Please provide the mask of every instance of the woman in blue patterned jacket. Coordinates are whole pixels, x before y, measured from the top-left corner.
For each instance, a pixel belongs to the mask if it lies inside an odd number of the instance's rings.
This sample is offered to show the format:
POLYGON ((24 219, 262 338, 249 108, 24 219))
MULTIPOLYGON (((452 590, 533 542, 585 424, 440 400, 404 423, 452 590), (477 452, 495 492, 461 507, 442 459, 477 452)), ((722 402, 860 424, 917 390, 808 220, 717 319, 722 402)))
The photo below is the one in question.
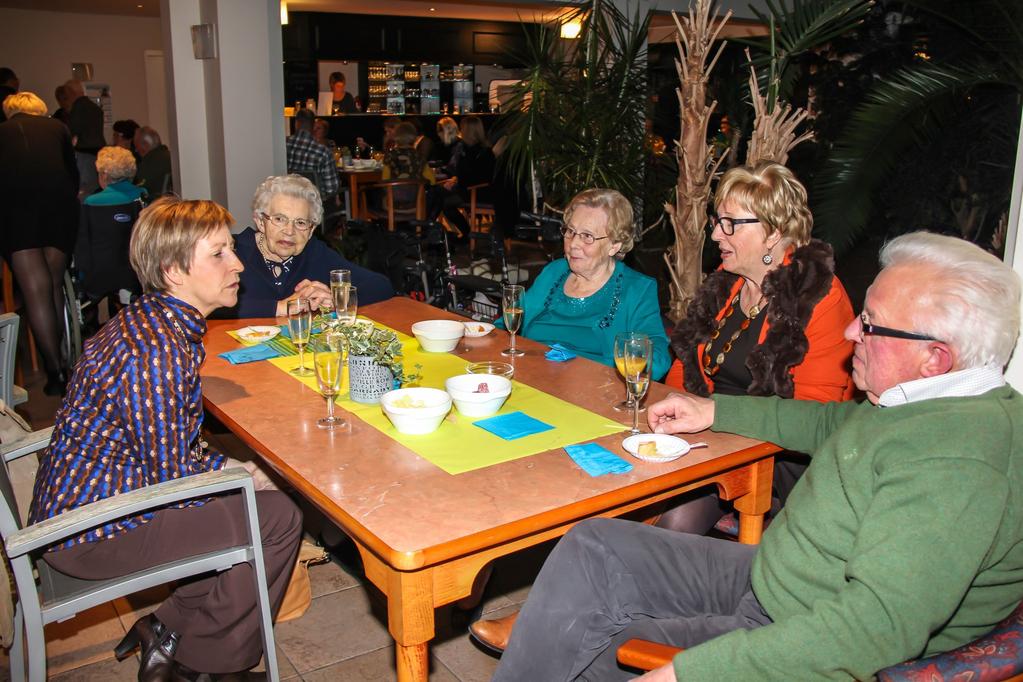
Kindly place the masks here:
MULTIPOLYGON (((231 214, 214 202, 162 198, 140 214, 130 242, 130 260, 146 293, 122 311, 89 340, 73 374, 37 476, 30 516, 33 523, 108 497, 158 483, 224 467, 224 455, 208 450, 200 437, 203 414, 199 369, 206 355, 202 343, 208 313, 236 302, 241 264, 233 250, 231 214)), ((156 612, 137 621, 115 651, 122 658, 141 647, 139 681, 197 677, 199 671, 216 675, 244 672, 258 664, 262 651, 257 600, 250 567, 243 565, 178 587, 156 612)), ((167 508, 102 525, 48 551, 44 560, 61 572, 83 579, 105 579, 133 573, 175 559, 241 542, 247 538, 241 497, 234 495, 167 508)), ((278 491, 259 491, 256 496, 271 607, 279 607, 293 567, 301 531, 301 514, 288 497, 278 491)))

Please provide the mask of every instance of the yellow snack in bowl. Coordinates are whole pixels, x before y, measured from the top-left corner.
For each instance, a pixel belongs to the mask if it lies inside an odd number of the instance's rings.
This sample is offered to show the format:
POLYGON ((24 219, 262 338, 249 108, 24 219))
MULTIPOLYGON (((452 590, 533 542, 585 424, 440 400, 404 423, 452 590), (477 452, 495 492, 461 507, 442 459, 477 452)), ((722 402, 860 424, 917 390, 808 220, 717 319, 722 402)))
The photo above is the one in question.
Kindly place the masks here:
POLYGON ((409 395, 404 395, 391 403, 393 407, 400 408, 422 408, 426 406, 424 401, 416 399, 409 395))
POLYGON ((658 455, 657 444, 654 440, 649 441, 645 441, 639 444, 637 452, 641 455, 648 456, 654 456, 658 455))

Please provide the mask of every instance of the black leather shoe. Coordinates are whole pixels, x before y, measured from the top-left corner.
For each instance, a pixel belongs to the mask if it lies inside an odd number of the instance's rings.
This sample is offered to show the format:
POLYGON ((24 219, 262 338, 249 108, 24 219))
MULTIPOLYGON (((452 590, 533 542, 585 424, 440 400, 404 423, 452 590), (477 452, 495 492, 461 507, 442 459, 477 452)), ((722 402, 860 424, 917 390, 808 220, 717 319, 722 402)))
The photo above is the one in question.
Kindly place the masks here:
POLYGON ((265 671, 256 672, 250 671, 240 671, 240 672, 216 674, 209 674, 211 682, 265 682, 267 675, 265 671))
POLYGON ((138 682, 171 682, 175 665, 173 658, 180 638, 177 632, 170 631, 155 615, 151 614, 139 619, 115 648, 114 653, 118 660, 123 660, 133 653, 136 648, 140 648, 140 666, 138 674, 138 682))

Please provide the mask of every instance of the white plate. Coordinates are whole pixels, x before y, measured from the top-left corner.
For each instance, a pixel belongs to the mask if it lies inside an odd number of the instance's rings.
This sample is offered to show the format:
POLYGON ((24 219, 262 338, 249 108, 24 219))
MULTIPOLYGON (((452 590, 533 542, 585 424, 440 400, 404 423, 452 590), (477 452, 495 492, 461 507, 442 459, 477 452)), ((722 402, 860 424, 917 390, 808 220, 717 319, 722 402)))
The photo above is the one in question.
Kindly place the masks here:
POLYGON ((247 343, 259 343, 270 340, 280 333, 280 328, 276 326, 266 326, 259 325, 241 328, 236 332, 241 339, 247 343))
POLYGON ((637 458, 644 461, 658 463, 669 462, 679 458, 689 452, 691 446, 686 440, 665 434, 641 434, 627 437, 622 444, 625 450, 637 458), (642 455, 638 453, 639 444, 653 440, 657 445, 657 455, 642 455))
POLYGON ((473 338, 485 336, 494 330, 495 326, 491 323, 472 321, 474 322, 464 322, 465 330, 465 336, 473 338))

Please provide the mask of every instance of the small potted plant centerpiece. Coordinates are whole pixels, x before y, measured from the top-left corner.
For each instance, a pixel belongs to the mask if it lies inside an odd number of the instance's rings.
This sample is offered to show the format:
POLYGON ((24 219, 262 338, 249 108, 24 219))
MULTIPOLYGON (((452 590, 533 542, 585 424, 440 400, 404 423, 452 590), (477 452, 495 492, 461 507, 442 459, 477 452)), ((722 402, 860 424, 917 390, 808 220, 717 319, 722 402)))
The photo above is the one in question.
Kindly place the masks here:
MULTIPOLYGON (((420 377, 419 372, 406 373, 404 369, 401 343, 394 331, 376 327, 367 321, 349 325, 338 324, 336 320, 324 320, 326 333, 339 334, 345 338, 348 350, 350 396, 353 401, 369 404, 377 403, 383 394, 395 388, 417 381, 420 377)), ((415 365, 416 370, 421 369, 421 365, 415 365)))

